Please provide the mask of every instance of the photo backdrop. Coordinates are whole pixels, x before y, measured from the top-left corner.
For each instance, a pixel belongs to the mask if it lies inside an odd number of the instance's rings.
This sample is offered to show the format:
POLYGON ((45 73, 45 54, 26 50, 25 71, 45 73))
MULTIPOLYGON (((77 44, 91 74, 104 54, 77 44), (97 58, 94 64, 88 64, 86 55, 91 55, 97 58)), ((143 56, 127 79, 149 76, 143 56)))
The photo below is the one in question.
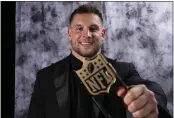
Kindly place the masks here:
MULTIPOLYGON (((102 49, 107 57, 120 61, 131 62, 135 64, 137 70, 142 78, 154 81, 161 85, 164 90, 168 100, 168 104, 167 107, 172 115, 173 101, 173 80, 172 49, 173 45, 172 44, 172 2, 91 2, 89 3, 95 4, 102 10, 104 19, 104 24, 107 31, 104 43, 102 49)), ((31 96, 33 89, 37 71, 66 57, 70 52, 70 43, 67 36, 68 22, 69 17, 72 11, 80 5, 88 2, 17 2, 16 7, 16 58, 15 62, 16 66, 15 71, 15 118, 25 118, 27 114, 31 96)))

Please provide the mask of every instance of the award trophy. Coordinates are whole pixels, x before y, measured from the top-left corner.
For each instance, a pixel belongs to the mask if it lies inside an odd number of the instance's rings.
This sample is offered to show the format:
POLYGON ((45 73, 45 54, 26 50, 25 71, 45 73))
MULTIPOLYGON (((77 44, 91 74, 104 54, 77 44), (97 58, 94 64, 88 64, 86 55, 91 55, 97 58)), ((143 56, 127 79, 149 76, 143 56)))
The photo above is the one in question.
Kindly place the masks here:
POLYGON ((111 118, 111 117, 100 103, 97 102, 93 96, 96 96, 100 94, 109 94, 111 89, 112 85, 116 85, 115 91, 118 86, 122 86, 123 87, 127 90, 128 90, 128 88, 122 80, 116 71, 110 63, 108 62, 107 61, 101 53, 94 58, 95 59, 88 60, 84 63, 83 64, 81 69, 75 71, 78 76, 88 91, 92 96, 92 98, 94 102, 97 106, 103 113, 106 118, 111 118))

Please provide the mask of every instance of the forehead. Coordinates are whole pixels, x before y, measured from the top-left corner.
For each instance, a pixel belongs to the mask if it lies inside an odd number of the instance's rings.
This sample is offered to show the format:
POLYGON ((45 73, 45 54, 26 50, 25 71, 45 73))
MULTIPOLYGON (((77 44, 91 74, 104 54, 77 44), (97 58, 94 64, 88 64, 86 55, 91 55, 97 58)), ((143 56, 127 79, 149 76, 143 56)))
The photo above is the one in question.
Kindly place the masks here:
POLYGON ((94 24, 97 25, 102 26, 102 24, 101 19, 95 14, 89 13, 85 13, 83 14, 75 14, 72 21, 71 25, 73 26, 78 24, 85 25, 90 25, 94 24))

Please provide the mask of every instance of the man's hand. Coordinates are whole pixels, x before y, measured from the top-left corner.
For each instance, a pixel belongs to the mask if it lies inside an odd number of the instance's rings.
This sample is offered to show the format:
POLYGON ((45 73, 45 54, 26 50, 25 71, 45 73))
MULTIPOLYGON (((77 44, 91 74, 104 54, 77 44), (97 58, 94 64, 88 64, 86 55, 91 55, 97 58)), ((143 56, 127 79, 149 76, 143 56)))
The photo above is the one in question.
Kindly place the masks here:
POLYGON ((128 111, 131 112, 134 117, 135 118, 158 118, 158 114, 159 114, 158 110, 157 105, 158 104, 156 100, 153 92, 148 89, 147 88, 145 85, 134 85, 136 86, 131 86, 129 90, 128 89, 127 94, 124 88, 119 88, 117 92, 117 95, 120 96, 124 96, 123 98, 124 102, 127 107, 128 111))

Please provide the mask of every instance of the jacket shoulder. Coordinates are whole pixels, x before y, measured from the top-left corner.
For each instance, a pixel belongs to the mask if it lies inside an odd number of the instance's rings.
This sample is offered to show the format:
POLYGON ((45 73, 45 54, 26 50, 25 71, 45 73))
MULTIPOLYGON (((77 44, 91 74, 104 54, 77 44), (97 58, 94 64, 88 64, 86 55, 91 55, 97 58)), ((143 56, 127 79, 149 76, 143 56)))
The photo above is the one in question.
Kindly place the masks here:
POLYGON ((118 62, 118 61, 113 59, 107 58, 107 60, 114 68, 117 72, 123 79, 128 76, 136 72, 136 69, 133 63, 129 62, 118 62))
POLYGON ((56 68, 59 69, 60 69, 66 65, 64 64, 67 64, 69 56, 68 56, 64 58, 54 63, 53 63, 50 65, 46 67, 39 70, 38 72, 39 74, 42 73, 44 74, 45 72, 45 74, 51 72, 56 68), (59 68, 57 68, 57 67, 58 67, 59 68))
POLYGON ((128 67, 131 65, 133 65, 133 63, 129 62, 120 62, 122 61, 118 62, 117 59, 113 59, 106 57, 105 57, 108 62, 109 62, 114 66, 115 65, 119 66, 128 67))

